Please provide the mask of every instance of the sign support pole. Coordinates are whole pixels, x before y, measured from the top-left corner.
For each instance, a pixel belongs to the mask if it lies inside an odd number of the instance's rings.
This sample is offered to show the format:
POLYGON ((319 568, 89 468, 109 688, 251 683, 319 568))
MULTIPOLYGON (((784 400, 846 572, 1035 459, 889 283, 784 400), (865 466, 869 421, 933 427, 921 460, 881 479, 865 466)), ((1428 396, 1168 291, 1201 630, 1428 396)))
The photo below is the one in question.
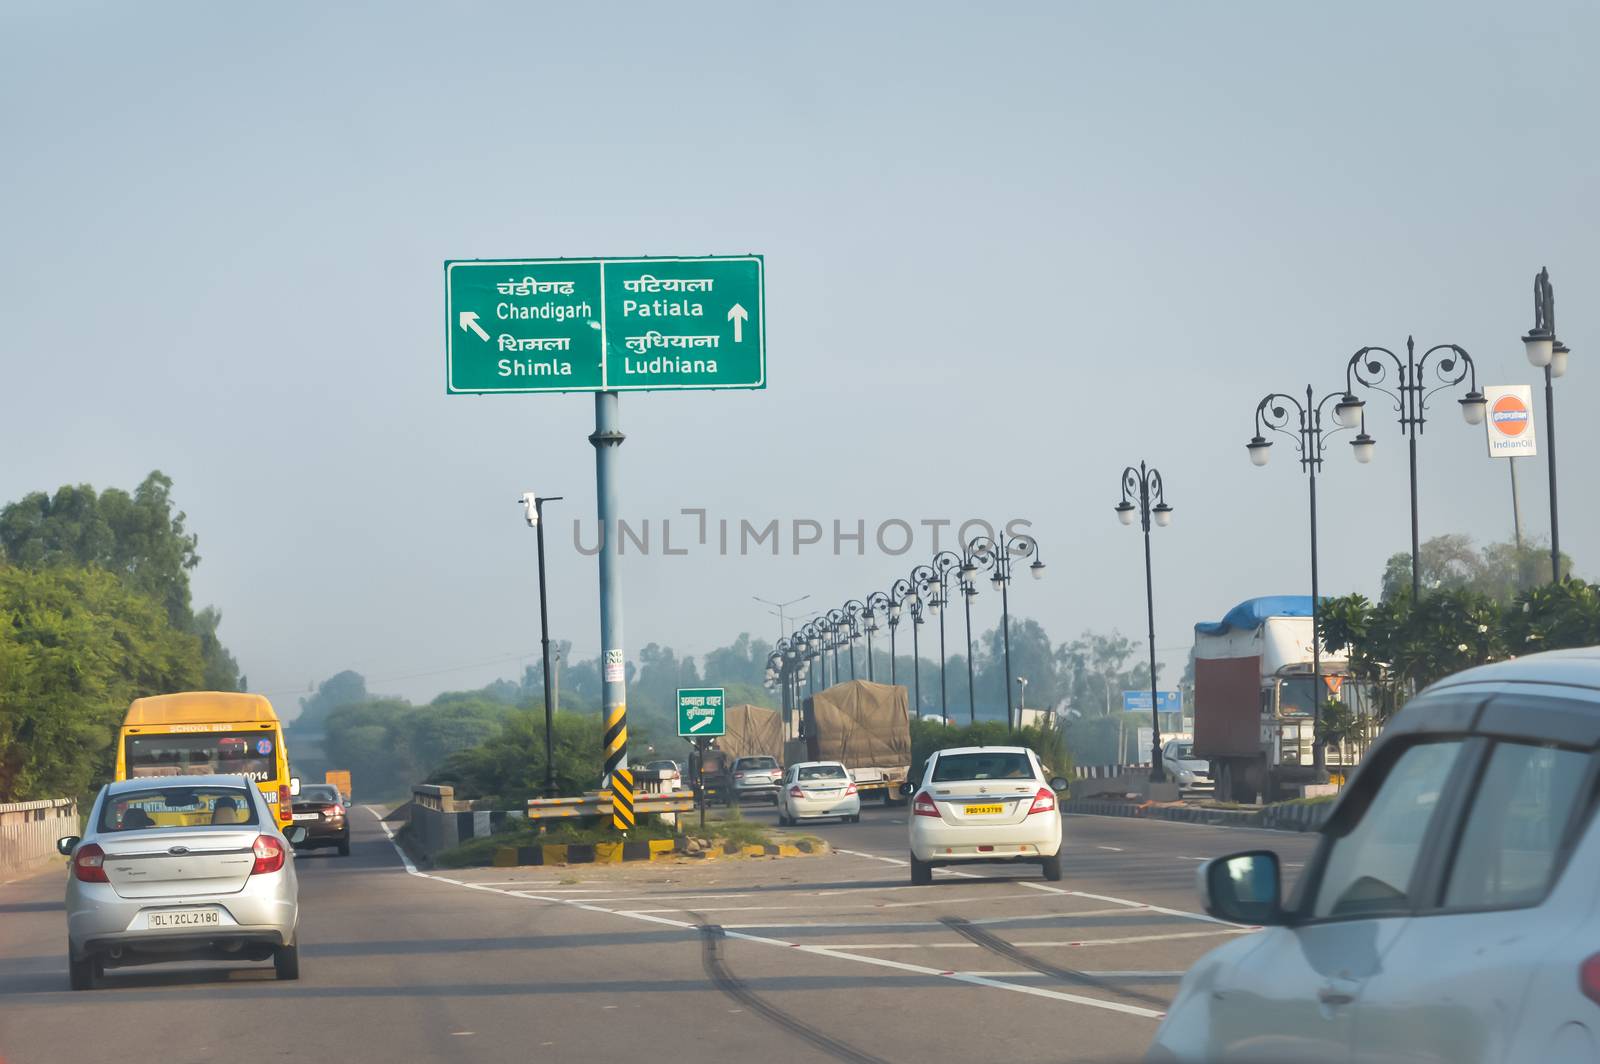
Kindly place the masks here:
POLYGON ((603 789, 611 793, 614 827, 625 832, 634 826, 632 777, 628 769, 626 711, 625 668, 621 590, 617 564, 619 545, 617 533, 619 514, 617 482, 618 452, 625 438, 620 429, 618 392, 601 390, 595 394, 595 431, 588 439, 596 449, 597 511, 601 541, 598 563, 602 662, 602 711, 605 724, 603 789))
POLYGON ((1507 458, 1510 472, 1511 492, 1513 511, 1515 543, 1519 556, 1524 547, 1522 525, 1515 455, 1507 458))

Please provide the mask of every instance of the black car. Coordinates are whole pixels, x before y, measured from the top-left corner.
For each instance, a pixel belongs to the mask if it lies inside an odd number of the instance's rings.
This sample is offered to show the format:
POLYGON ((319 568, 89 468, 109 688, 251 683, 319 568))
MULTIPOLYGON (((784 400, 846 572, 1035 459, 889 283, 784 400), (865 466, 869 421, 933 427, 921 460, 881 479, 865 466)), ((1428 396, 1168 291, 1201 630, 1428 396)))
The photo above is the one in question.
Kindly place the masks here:
POLYGON ((350 854, 350 832, 345 801, 336 786, 328 785, 308 785, 303 787, 293 801, 292 809, 294 824, 305 829, 306 837, 294 847, 298 850, 337 846, 340 857, 350 854))

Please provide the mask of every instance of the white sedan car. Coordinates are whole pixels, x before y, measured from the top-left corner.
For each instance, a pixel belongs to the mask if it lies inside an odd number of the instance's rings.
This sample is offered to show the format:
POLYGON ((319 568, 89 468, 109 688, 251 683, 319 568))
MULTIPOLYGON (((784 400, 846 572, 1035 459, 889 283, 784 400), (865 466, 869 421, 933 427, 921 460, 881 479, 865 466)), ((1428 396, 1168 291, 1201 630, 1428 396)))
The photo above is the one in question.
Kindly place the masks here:
POLYGON ((916 886, 930 883, 935 865, 978 862, 1035 863, 1042 867, 1046 880, 1061 879, 1062 824, 1055 793, 1066 789, 1065 779, 1048 780, 1034 752, 1024 747, 968 747, 937 751, 929 759, 919 786, 907 785, 907 793, 914 793, 909 826, 911 880, 916 886))
POLYGON ((780 787, 778 803, 778 817, 780 825, 790 825, 804 819, 837 818, 844 822, 859 822, 861 805, 857 787, 843 764, 837 761, 800 762, 788 767, 780 787))
POLYGON ((1600 913, 1595 903, 1600 874, 1600 822, 1595 816, 1600 765, 1600 648, 1532 655, 1471 670, 1440 682, 1409 702, 1387 727, 1343 792, 1292 895, 1283 897, 1277 855, 1260 849, 1219 858, 1200 868, 1201 901, 1212 917, 1261 929, 1204 955, 1187 974, 1146 1058, 1150 1062, 1325 1061, 1424 1064, 1547 1064, 1600 1061, 1600 913))

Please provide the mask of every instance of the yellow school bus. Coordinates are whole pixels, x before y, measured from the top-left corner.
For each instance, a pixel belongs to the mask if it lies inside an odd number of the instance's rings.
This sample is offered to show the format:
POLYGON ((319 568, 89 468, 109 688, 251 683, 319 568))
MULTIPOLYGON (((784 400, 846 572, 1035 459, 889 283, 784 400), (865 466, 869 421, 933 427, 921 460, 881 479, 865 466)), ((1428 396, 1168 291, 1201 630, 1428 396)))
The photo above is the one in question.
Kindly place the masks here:
POLYGON ((225 692, 186 692, 136 699, 131 705, 119 733, 116 755, 116 780, 220 773, 245 775, 254 781, 275 811, 280 828, 293 824, 289 763, 281 726, 269 701, 261 695, 225 692))

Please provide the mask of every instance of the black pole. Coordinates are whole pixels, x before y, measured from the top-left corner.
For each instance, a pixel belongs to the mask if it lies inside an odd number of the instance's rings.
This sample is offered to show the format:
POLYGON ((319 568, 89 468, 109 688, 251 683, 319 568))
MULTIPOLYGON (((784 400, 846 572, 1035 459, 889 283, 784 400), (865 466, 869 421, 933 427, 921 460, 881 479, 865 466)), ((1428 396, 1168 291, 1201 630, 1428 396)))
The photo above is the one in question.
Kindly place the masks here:
POLYGON ((974 678, 971 625, 970 604, 973 590, 963 581, 961 585, 965 606, 966 628, 966 659, 969 687, 969 719, 972 724, 976 723, 975 685, 974 678))
POLYGON ((707 740, 698 737, 695 741, 697 752, 697 802, 699 813, 699 825, 702 832, 705 827, 706 799, 705 790, 704 761, 707 740))
POLYGON ((1417 473, 1417 442, 1414 424, 1409 439, 1410 496, 1411 508, 1411 534, 1413 607, 1420 602, 1420 558, 1417 473))
POLYGON ((940 637, 940 682, 941 716, 944 722, 948 723, 950 719, 948 711, 946 668, 945 618, 947 603, 947 595, 941 578, 939 619, 940 637))
POLYGON ((1313 765, 1318 775, 1317 783, 1324 782, 1325 754, 1321 739, 1321 692, 1323 685, 1320 663, 1319 595, 1316 490, 1316 473, 1321 454, 1320 425, 1316 423, 1317 413, 1309 401, 1313 393, 1308 386, 1308 409, 1304 416, 1311 427, 1312 439, 1308 439, 1306 454, 1313 457, 1308 464, 1311 558, 1313 639, 1312 643, 1313 665, 1313 765))
POLYGON ((1552 569, 1552 581, 1559 583, 1562 579, 1557 497, 1556 450, 1553 397, 1553 381, 1551 366, 1544 367, 1545 386, 1547 451, 1549 486, 1552 569))
POLYGON ((919 630, 920 624, 917 612, 913 611, 912 618, 913 642, 913 654, 914 686, 913 696, 916 715, 920 715, 920 669, 919 630))
POLYGON ((545 738, 546 754, 545 797, 557 797, 555 778, 555 755, 553 739, 553 718, 552 669, 548 628, 548 618, 545 561, 544 528, 541 508, 546 499, 534 498, 540 596, 540 606, 543 694, 545 707, 545 738))
POLYGON ((872 633, 876 624, 870 614, 867 618, 866 635, 868 660, 867 662, 869 682, 875 682, 872 642, 872 633))
POLYGON ((891 685, 897 684, 896 645, 896 631, 898 623, 898 618, 891 617, 888 623, 890 631, 890 669, 891 673, 890 680, 891 685))
MULTIPOLYGON (((1148 484, 1147 479, 1141 479, 1141 495, 1147 592, 1147 613, 1152 699, 1152 742, 1150 779, 1153 784, 1165 782, 1159 715, 1159 701, 1156 664, 1156 647, 1153 616, 1153 580, 1152 571, 1148 484)), ((1143 463, 1141 463, 1141 473, 1143 478, 1143 463)))
POLYGON ((854 641, 852 637, 848 645, 850 665, 852 681, 857 680, 856 665, 856 661, 854 655, 854 641))
MULTIPOLYGON (((1014 733, 1021 723, 1019 714, 1014 720, 1014 712, 1011 685, 1012 681, 1009 648, 1008 590, 1010 571, 1009 560, 996 557, 997 571, 1002 577, 1001 587, 1002 601, 1002 632, 1003 638, 1008 730, 1014 733)), ((1005 552, 1006 546, 1002 538, 1001 552, 1005 552)))

